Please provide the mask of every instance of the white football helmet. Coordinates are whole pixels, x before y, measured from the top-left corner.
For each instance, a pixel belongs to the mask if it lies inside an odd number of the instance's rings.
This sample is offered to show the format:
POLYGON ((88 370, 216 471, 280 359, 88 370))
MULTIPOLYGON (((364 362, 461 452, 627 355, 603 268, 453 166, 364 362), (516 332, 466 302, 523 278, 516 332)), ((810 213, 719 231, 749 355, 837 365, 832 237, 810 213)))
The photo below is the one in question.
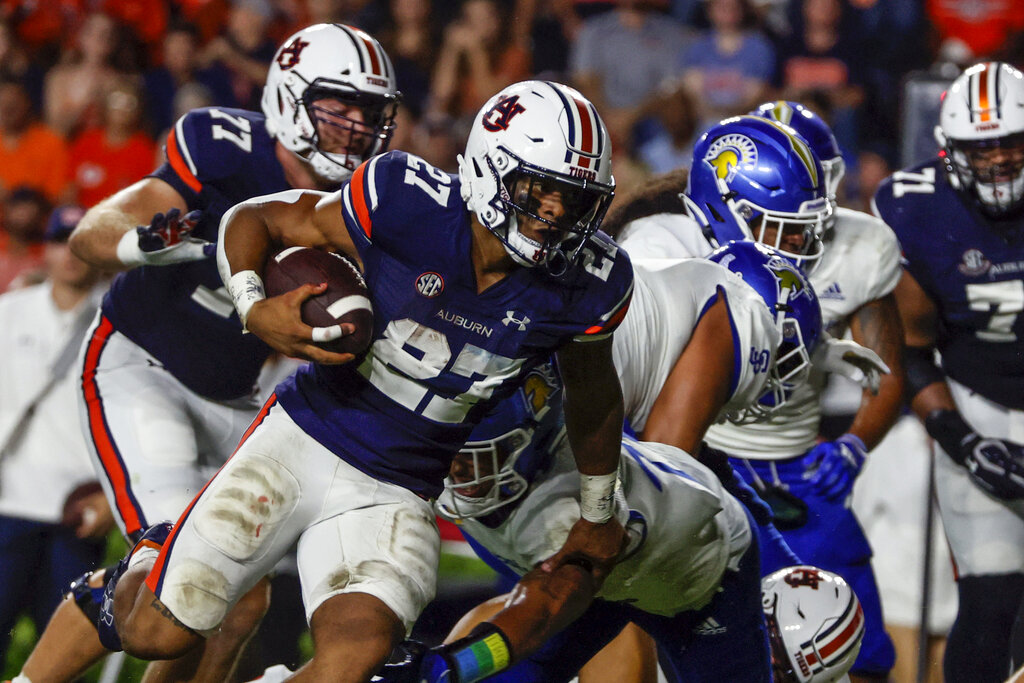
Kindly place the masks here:
POLYGON ((840 680, 851 668, 860 650, 864 631, 864 615, 858 599, 851 587, 839 575, 811 566, 794 566, 778 570, 762 579, 762 605, 771 643, 773 674, 776 683, 829 683, 840 680))
POLYGON ((473 122, 464 156, 458 157, 462 197, 481 223, 500 239, 513 260, 527 267, 543 264, 552 274, 562 274, 577 261, 587 237, 598 229, 613 195, 614 181, 611 172, 611 146, 608 132, 593 104, 577 91, 565 85, 544 81, 527 81, 508 86, 485 103, 473 122), (542 218, 540 196, 556 195, 561 199, 562 215, 556 218, 542 218), (534 219, 549 226, 541 240, 529 237, 520 230, 523 219, 534 219))
POLYGON ((971 193, 985 213, 991 217, 998 218, 1017 211, 1024 205, 1024 73, 1006 63, 988 62, 971 66, 955 80, 944 94, 940 111, 940 123, 935 129, 935 137, 943 149, 941 153, 952 185, 964 192, 971 193))
POLYGON ((394 129, 394 117, 400 95, 397 90, 393 65, 379 42, 364 31, 341 24, 316 24, 294 34, 282 44, 271 63, 261 103, 266 119, 268 132, 289 150, 310 163, 317 176, 330 183, 341 183, 365 160, 386 150, 394 129), (358 106, 362 112, 362 122, 334 112, 317 102, 332 98, 346 104, 358 106), (348 137, 344 152, 326 151, 321 139, 325 129, 348 137))

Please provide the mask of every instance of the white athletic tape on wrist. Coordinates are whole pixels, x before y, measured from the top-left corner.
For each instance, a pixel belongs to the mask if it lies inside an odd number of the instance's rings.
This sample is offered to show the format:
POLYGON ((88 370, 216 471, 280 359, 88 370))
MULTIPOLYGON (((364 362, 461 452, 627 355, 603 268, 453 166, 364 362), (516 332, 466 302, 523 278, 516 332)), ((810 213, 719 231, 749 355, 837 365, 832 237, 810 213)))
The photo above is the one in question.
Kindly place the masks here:
POLYGON ((251 308, 256 302, 264 300, 266 296, 263 282, 260 276, 253 270, 244 270, 232 275, 227 286, 242 323, 243 329, 247 329, 246 324, 248 314, 251 308))
POLYGON ((137 266, 145 263, 145 255, 139 246, 138 241, 138 233, 136 229, 132 228, 123 235, 117 244, 116 253, 118 259, 126 266, 137 266))
POLYGON ((580 507, 582 517, 591 523, 603 523, 607 521, 613 516, 614 506, 614 494, 618 476, 617 471, 603 475, 580 475, 580 507))

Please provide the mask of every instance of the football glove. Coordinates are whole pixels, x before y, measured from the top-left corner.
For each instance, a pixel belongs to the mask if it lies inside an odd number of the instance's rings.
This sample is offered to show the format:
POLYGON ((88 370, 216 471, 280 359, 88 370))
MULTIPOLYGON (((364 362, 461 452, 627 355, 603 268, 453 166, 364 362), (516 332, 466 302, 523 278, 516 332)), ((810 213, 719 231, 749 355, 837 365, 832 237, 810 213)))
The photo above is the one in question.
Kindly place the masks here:
POLYGON ((117 247, 117 256, 126 266, 151 265, 166 265, 203 259, 215 254, 216 245, 208 241, 192 237, 191 233, 201 217, 201 211, 195 210, 182 217, 179 209, 173 207, 166 214, 156 213, 148 226, 138 226, 134 231, 130 230, 120 240, 117 247))
POLYGON ((965 465, 973 482, 989 494, 1003 501, 1012 501, 1024 498, 1024 446, 1004 439, 988 438, 972 433, 961 445, 965 465))
POLYGON ((847 433, 832 441, 819 444, 812 449, 804 459, 805 468, 815 471, 810 476, 809 483, 819 494, 829 500, 840 500, 848 496, 852 489, 854 481, 859 474, 867 457, 867 450, 862 440, 857 436, 847 433))
POLYGON ((458 683, 455 673, 447 659, 440 653, 415 640, 407 639, 398 646, 402 659, 394 663, 386 664, 380 672, 370 680, 374 683, 458 683))
POLYGON ((889 368, 875 352, 852 341, 826 337, 813 354, 812 361, 817 369, 842 375, 874 393, 878 392, 881 376, 891 372, 889 368))

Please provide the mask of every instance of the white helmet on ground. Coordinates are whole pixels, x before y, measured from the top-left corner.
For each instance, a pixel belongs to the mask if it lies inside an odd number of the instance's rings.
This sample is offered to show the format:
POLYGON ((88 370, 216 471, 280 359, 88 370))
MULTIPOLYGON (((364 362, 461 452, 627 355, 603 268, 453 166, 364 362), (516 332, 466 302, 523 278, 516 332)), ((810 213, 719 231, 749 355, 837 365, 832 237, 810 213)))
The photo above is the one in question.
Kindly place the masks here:
POLYGON ((840 680, 849 670, 859 653, 864 631, 864 615, 859 601, 851 587, 839 575, 811 566, 794 566, 779 570, 762 579, 762 604, 771 644, 773 672, 776 683, 829 683, 840 680))
POLYGON ((936 139, 943 148, 941 154, 953 187, 972 195, 987 215, 997 218, 1016 212, 1024 205, 1024 73, 1009 65, 999 62, 988 62, 971 66, 955 80, 944 94, 940 111, 940 121, 935 130, 936 139))
POLYGON ((587 236, 597 231, 613 194, 614 180, 611 174, 611 146, 608 132, 593 104, 577 91, 565 85, 544 81, 527 81, 508 86, 489 100, 475 117, 463 156, 458 157, 463 200, 484 226, 502 240, 509 255, 519 264, 530 267, 541 264, 554 274, 560 274, 576 263, 587 236), (539 216, 538 194, 559 194, 563 213, 553 220, 539 216), (538 220, 554 229, 545 230, 543 242, 524 235, 519 228, 525 218, 538 220))
POLYGON ((283 146, 309 163, 318 177, 330 183, 341 183, 365 160, 386 150, 394 128, 394 117, 400 94, 397 90, 393 65, 379 42, 364 31, 341 24, 317 24, 299 31, 286 40, 278 50, 270 66, 261 102, 268 130, 283 146), (318 103, 331 99, 359 107, 362 113, 362 121, 338 113, 318 103), (333 150, 321 139, 325 131, 335 131, 347 140, 341 151, 333 150))

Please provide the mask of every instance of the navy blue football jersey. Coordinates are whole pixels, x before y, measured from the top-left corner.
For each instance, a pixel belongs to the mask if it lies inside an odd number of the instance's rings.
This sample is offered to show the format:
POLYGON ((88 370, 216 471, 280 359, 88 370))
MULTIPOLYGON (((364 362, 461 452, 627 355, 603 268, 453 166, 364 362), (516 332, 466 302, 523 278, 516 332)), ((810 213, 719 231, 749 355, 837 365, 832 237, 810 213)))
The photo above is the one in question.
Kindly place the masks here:
POLYGON ((372 159, 358 168, 342 191, 343 219, 359 251, 374 306, 374 341, 362 362, 339 366, 309 365, 277 387, 280 404, 304 430, 337 455, 366 473, 433 499, 440 491, 452 458, 475 425, 496 402, 513 391, 532 368, 549 359, 551 352, 577 337, 608 335, 623 318, 632 292, 632 268, 625 253, 608 237, 600 233, 591 238, 584 261, 566 280, 553 280, 538 269, 516 268, 502 280, 478 294, 471 256, 471 224, 457 178, 434 168, 418 157, 395 151, 372 159))
MULTIPOLYGON (((117 275, 101 308, 117 330, 154 356, 170 372, 194 392, 217 401, 249 396, 270 350, 256 335, 243 335, 239 319, 218 272, 214 255, 204 260, 165 266, 141 266, 117 275)), ((221 216, 233 205, 256 196, 290 189, 275 154, 275 140, 267 134, 263 115, 243 110, 210 108, 191 111, 179 120, 169 134, 166 145, 167 161, 151 174, 169 184, 184 197, 189 210, 200 209, 204 212, 192 235, 215 243, 221 216)))
POLYGON ((970 198, 951 187, 942 163, 937 159, 893 174, 880 186, 875 198, 876 212, 896 233, 903 252, 904 266, 937 306, 940 318, 938 345, 946 375, 985 397, 1007 407, 1024 410, 1024 266, 1024 218, 994 221, 984 216, 970 198))

